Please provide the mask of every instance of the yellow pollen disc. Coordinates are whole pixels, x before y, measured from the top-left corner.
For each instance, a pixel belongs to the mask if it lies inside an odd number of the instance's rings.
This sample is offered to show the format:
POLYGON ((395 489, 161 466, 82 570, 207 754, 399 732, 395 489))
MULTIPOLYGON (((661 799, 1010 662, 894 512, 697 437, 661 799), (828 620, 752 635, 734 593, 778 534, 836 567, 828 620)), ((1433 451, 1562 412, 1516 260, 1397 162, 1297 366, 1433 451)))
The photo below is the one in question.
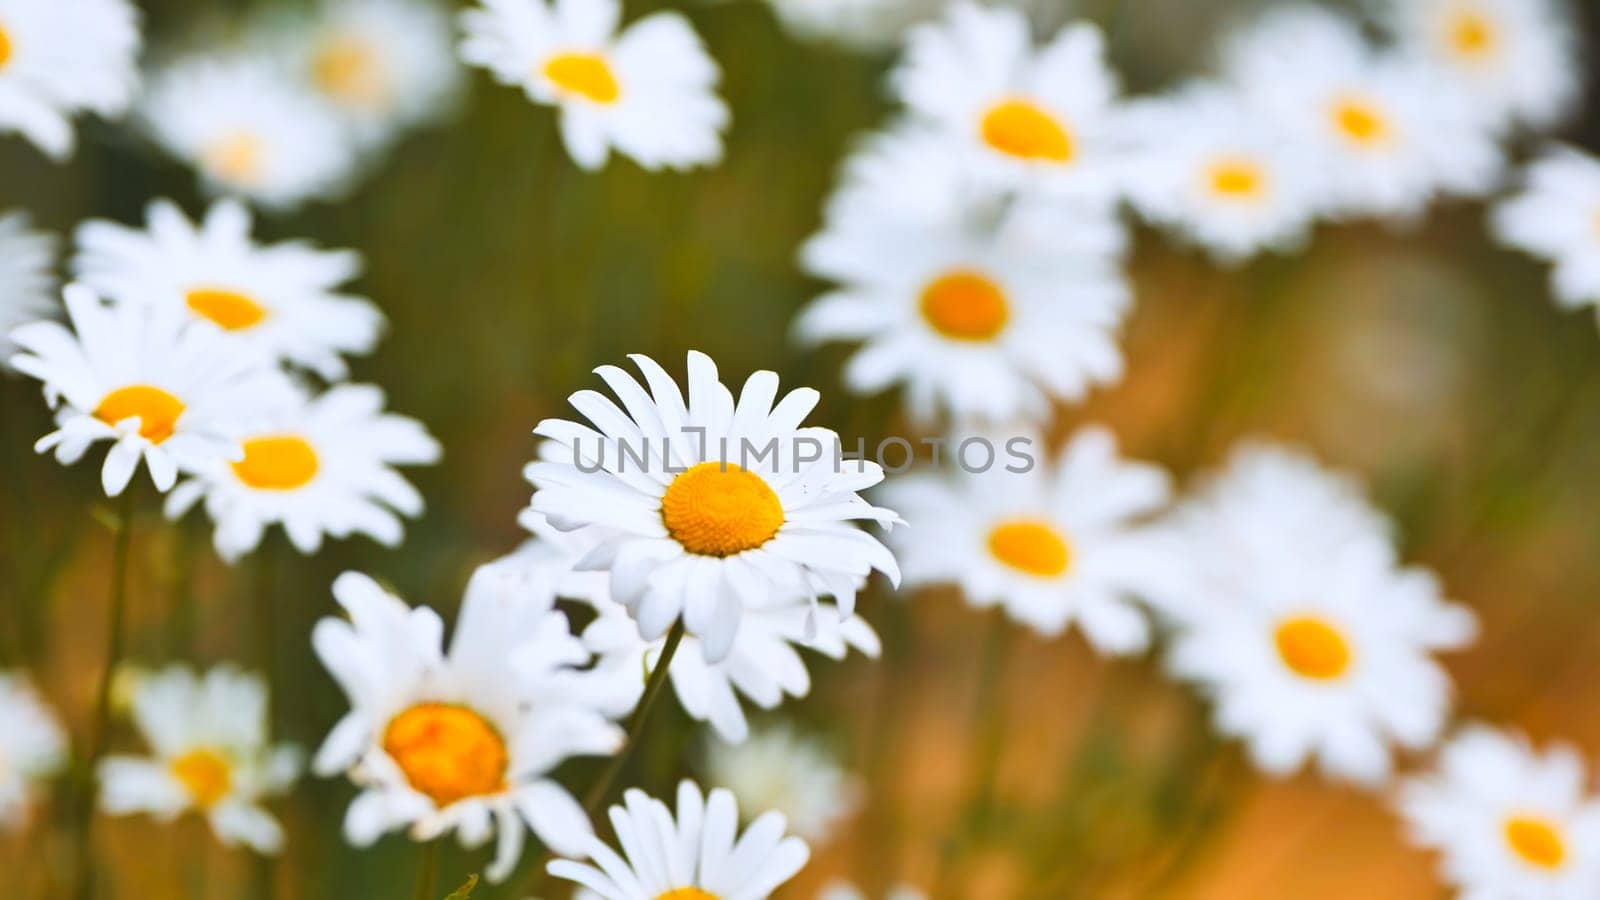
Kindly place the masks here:
POLYGON ((621 88, 606 57, 594 53, 572 52, 557 55, 549 59, 543 67, 544 75, 565 93, 578 96, 598 104, 608 105, 616 102, 620 98, 621 88))
POLYGON ((310 443, 300 437, 289 435, 254 437, 243 442, 244 458, 232 464, 233 470, 240 480, 251 487, 264 490, 293 490, 305 486, 316 476, 320 467, 318 455, 310 443))
POLYGON ((720 900, 717 896, 699 888, 693 887, 686 887, 668 891, 659 895, 655 900, 720 900))
POLYGON ((412 788, 429 797, 441 808, 466 798, 499 793, 504 790, 509 758, 505 741, 496 729, 478 713, 461 706, 425 702, 409 708, 390 721, 383 738, 383 748, 403 772, 412 788))
POLYGON ((219 753, 206 749, 194 749, 172 760, 170 766, 171 775, 186 789, 197 806, 203 809, 213 806, 229 793, 232 783, 232 775, 230 763, 219 753))
POLYGON ((9 32, 2 26, 0 26, 0 68, 3 68, 11 59, 14 54, 14 47, 9 32))
POLYGON ((1257 200, 1266 192, 1266 176, 1260 165, 1248 159, 1237 158, 1220 160, 1212 164, 1208 172, 1208 183, 1213 193, 1226 199, 1237 200, 1257 200))
POLYGON ((250 183, 258 180, 262 173, 264 142, 260 136, 246 132, 238 132, 217 140, 201 156, 206 169, 216 178, 235 183, 250 183))
POLYGON ((1009 308, 1005 293, 997 283, 982 274, 967 270, 955 270, 937 278, 924 287, 920 300, 920 311, 927 322, 938 332, 948 338, 969 341, 987 341, 997 338, 1009 320, 1009 308))
POLYGON ((1448 43, 1452 50, 1461 57, 1477 59, 1490 55, 1498 43, 1496 30, 1491 20, 1480 12, 1468 10, 1460 13, 1450 22, 1448 29, 1448 43))
POLYGON ((1014 569, 1041 578, 1059 577, 1068 571, 1072 557, 1070 546, 1060 533, 1051 525, 1042 521, 1018 520, 1003 523, 992 529, 988 538, 988 550, 997 560, 1014 569))
POLYGON ((1559 827, 1545 819, 1528 816, 1518 816, 1508 820, 1503 828, 1507 842, 1517 856, 1525 862, 1538 868, 1549 870, 1559 869, 1564 863, 1567 853, 1565 843, 1559 827))
POLYGON ((663 496, 661 507, 663 522, 671 537, 691 553, 708 556, 725 557, 760 547, 777 534, 786 519, 778 497, 764 479, 734 464, 711 461, 697 464, 675 477, 663 496))
POLYGON ((322 92, 345 106, 368 109, 381 106, 388 99, 389 88, 382 57, 370 43, 358 37, 346 35, 324 41, 314 56, 311 64, 313 81, 322 92))
POLYGON ((267 310, 247 295, 229 289, 213 287, 199 287, 186 292, 186 303, 194 313, 211 321, 225 330, 238 331, 252 328, 266 318, 267 310))
POLYGON ((109 425, 137 416, 140 421, 140 435, 153 443, 161 443, 174 433, 177 421, 185 411, 185 403, 163 389, 148 385, 133 385, 114 390, 103 397, 92 415, 109 425))
POLYGON ((1332 108, 1332 116, 1339 133, 1352 143, 1365 147, 1371 147, 1387 141, 1391 133, 1389 124, 1382 110, 1371 102, 1361 98, 1347 97, 1335 102, 1332 108))
POLYGON ((1337 679, 1348 670, 1351 660, 1351 649, 1344 635, 1334 626, 1319 618, 1303 616, 1289 619, 1280 624, 1275 633, 1275 641, 1280 657, 1288 668, 1304 678, 1325 681, 1337 679))
POLYGON ((1065 163, 1071 161, 1074 155, 1074 141, 1067 129, 1050 114, 1033 103, 1022 99, 1007 99, 988 109, 981 122, 981 133, 984 141, 995 150, 1020 159, 1065 163))

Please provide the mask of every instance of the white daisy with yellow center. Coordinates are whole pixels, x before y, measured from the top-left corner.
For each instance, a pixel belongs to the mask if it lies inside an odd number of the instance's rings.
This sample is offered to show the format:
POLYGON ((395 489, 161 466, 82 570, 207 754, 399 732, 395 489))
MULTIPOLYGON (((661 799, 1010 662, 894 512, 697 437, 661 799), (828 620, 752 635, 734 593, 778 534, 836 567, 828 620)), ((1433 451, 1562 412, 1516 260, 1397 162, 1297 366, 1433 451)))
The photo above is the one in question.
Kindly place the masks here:
POLYGON ((147 814, 165 823, 191 810, 207 819, 217 839, 229 846, 241 844, 268 856, 282 851, 284 830, 263 804, 267 797, 286 793, 301 772, 302 752, 295 746, 268 742, 268 692, 262 678, 223 663, 200 675, 181 665, 139 676, 133 689, 131 706, 134 723, 152 753, 150 757, 111 755, 100 762, 101 808, 112 815, 147 814))
POLYGON ((299 396, 272 411, 257 428, 241 436, 242 460, 213 462, 179 485, 166 497, 166 513, 175 519, 201 500, 216 526, 214 542, 219 554, 230 562, 256 549, 267 527, 279 523, 294 546, 305 555, 319 551, 324 535, 342 538, 362 533, 388 547, 398 546, 403 537, 402 516, 417 517, 424 508, 421 494, 394 469, 398 466, 432 464, 440 457, 440 446, 416 420, 384 412, 384 392, 373 386, 342 384, 316 397, 299 396))
POLYGON ((658 639, 681 617, 689 633, 701 639, 707 662, 721 662, 731 651, 745 610, 798 598, 835 597, 842 618, 853 616, 856 592, 873 569, 899 582, 896 561, 882 543, 855 524, 862 519, 889 525, 898 520, 892 512, 869 505, 857 493, 883 480, 881 467, 869 461, 845 459, 839 435, 825 428, 801 426, 820 398, 812 388, 797 389, 778 399, 779 376, 763 370, 750 375, 737 399, 718 379, 716 365, 702 352, 688 355, 688 400, 660 365, 641 355, 632 356, 649 389, 613 365, 596 369, 623 405, 593 390, 578 391, 569 401, 593 426, 549 418, 534 428, 546 440, 525 473, 536 488, 530 506, 564 532, 596 524, 608 529, 583 566, 610 572, 612 597, 630 608, 646 641, 658 639))
POLYGON ((86 112, 113 119, 127 111, 139 84, 137 60, 141 44, 138 8, 127 0, 0 0, 0 131, 19 133, 57 162, 70 156, 77 145, 72 118, 86 112))
POLYGON ((1574 748, 1558 743, 1538 753, 1523 737, 1473 725, 1444 745, 1434 772, 1404 781, 1397 800, 1412 841, 1442 854, 1442 871, 1449 884, 1467 897, 1568 900, 1600 896, 1600 799, 1589 793, 1582 758, 1574 748))
POLYGON ((20 828, 27 824, 46 781, 64 768, 68 749, 66 734, 52 712, 33 688, 27 678, 19 673, 0 672, 0 833, 20 828))
POLYGON ((361 271, 360 255, 350 250, 324 251, 303 242, 259 244, 252 239, 252 217, 245 206, 234 200, 217 201, 199 224, 190 221, 174 202, 159 199, 149 205, 143 230, 101 220, 90 221, 78 228, 73 266, 76 277, 104 295, 129 304, 171 309, 215 326, 231 338, 272 361, 307 369, 332 382, 349 374, 343 356, 368 354, 377 345, 385 317, 371 301, 345 293, 341 288, 361 271))
POLYGON ((21 212, 0 213, 0 369, 8 368, 10 356, 18 349, 9 341, 8 333, 19 325, 50 317, 57 307, 57 289, 55 267, 57 243, 54 236, 33 230, 27 215, 21 212))
POLYGON ((908 586, 959 584, 968 602, 980 608, 999 606, 1012 618, 1050 637, 1076 623, 1095 647, 1106 653, 1129 653, 1148 645, 1150 629, 1143 613, 1134 604, 1140 585, 1164 562, 1161 544, 1151 539, 1143 525, 1169 498, 1169 477, 1158 467, 1119 459, 1113 434, 1094 426, 1080 431, 1055 459, 1047 459, 1040 441, 1008 448, 1009 437, 981 436, 982 444, 968 443, 967 436, 947 440, 939 473, 899 478, 883 490, 885 501, 896 506, 911 527, 890 536, 891 545, 903 561, 908 586))
POLYGON ((1470 643, 1477 623, 1468 609, 1444 602, 1432 573, 1398 564, 1386 520, 1364 503, 1354 485, 1300 455, 1259 445, 1236 452, 1227 469, 1171 516, 1171 551, 1177 564, 1150 596, 1178 624, 1168 661, 1176 675, 1196 683, 1215 704, 1215 725, 1224 735, 1246 739, 1253 762, 1270 774, 1287 775, 1314 758, 1329 776, 1371 785, 1381 782, 1391 771, 1391 744, 1415 751, 1435 741, 1451 706, 1451 684, 1433 654, 1470 643))
POLYGON ((83 285, 70 285, 63 291, 71 328, 53 321, 35 322, 12 331, 11 338, 21 350, 10 362, 15 369, 42 382, 47 402, 57 409, 57 429, 35 443, 37 452, 53 451, 62 464, 73 464, 97 441, 113 441, 102 470, 102 482, 108 496, 122 493, 142 458, 158 491, 171 490, 180 468, 192 472, 218 460, 242 460, 241 436, 293 390, 280 370, 249 354, 243 354, 212 327, 166 312, 128 305, 108 305, 83 285))
POLYGON ((495 855, 485 874, 496 883, 509 875, 521 854, 528 828, 557 852, 581 852, 591 827, 578 801, 548 775, 567 758, 614 754, 622 744, 623 732, 586 699, 592 692, 582 688, 588 655, 555 605, 550 583, 522 568, 493 565, 480 568, 469 583, 448 651, 442 649, 444 625, 432 608, 410 608, 365 575, 345 573, 332 589, 347 618, 321 620, 312 632, 315 651, 351 701, 351 709, 332 729, 313 761, 313 770, 324 777, 345 773, 362 789, 345 816, 344 834, 353 845, 367 847, 387 832, 405 828, 413 839, 427 842, 454 830, 464 845, 475 848, 497 835, 495 855))
POLYGON ((604 166, 612 148, 648 169, 684 169, 718 163, 723 153, 721 134, 729 123, 729 110, 715 92, 720 72, 686 19, 676 12, 656 13, 619 30, 622 9, 619 0, 483 0, 482 6, 461 14, 465 37, 459 50, 465 62, 485 68, 500 83, 523 88, 532 102, 559 107, 561 132, 569 154, 578 165, 590 171, 604 166))
POLYGON ((705 756, 708 779, 730 790, 746 809, 775 810, 785 814, 791 830, 808 841, 820 842, 837 835, 846 820, 857 810, 863 798, 863 783, 842 768, 833 751, 821 739, 804 736, 787 725, 772 725, 758 731, 741 743, 710 742, 705 756))
POLYGON ((1492 214, 1493 233, 1503 243, 1554 264, 1550 281, 1558 305, 1568 309, 1594 307, 1600 310, 1600 159, 1575 148, 1562 146, 1549 149, 1523 173, 1521 191, 1502 203, 1492 214))
POLYGON ((718 788, 706 796, 693 782, 685 780, 678 786, 676 815, 666 804, 635 788, 625 792, 623 804, 610 808, 610 819, 616 833, 622 836, 622 855, 591 835, 582 851, 594 864, 562 859, 548 863, 550 875, 575 882, 603 900, 752 900, 767 897, 802 869, 811 855, 805 842, 796 836, 785 837, 786 819, 779 811, 764 812, 740 835, 738 805, 731 791, 718 788))

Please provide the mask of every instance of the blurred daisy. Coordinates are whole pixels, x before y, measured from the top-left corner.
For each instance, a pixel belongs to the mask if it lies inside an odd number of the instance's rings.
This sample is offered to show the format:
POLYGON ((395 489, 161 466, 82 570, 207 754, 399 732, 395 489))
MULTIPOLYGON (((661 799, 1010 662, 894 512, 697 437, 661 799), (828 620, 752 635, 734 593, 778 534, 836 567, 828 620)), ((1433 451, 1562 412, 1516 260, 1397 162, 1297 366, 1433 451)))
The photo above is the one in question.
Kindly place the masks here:
POLYGON ((192 56, 171 62, 154 73, 140 109, 145 128, 156 143, 176 159, 196 169, 206 187, 213 193, 241 196, 271 208, 291 208, 313 198, 328 198, 342 191, 358 160, 340 115, 276 61, 257 57, 192 56))
POLYGON ((939 14, 943 0, 766 0, 781 22, 790 32, 803 39, 832 42, 866 50, 876 50, 893 46, 900 41, 907 28, 915 22, 939 14))
POLYGON ((616 0, 482 0, 482 7, 461 14, 466 36, 459 50, 464 61, 487 69, 499 83, 521 87, 533 102, 560 107, 560 128, 568 151, 576 163, 589 171, 603 167, 612 147, 647 169, 683 169, 720 162, 723 151, 721 134, 729 122, 729 110, 715 92, 720 73, 687 20, 676 12, 657 13, 638 21, 618 33, 621 4, 616 0))
POLYGON ((1382 0, 1381 7, 1391 28, 1406 50, 1441 73, 1446 83, 1459 88, 1473 108, 1498 128, 1515 123, 1539 129, 1552 128, 1572 110, 1581 90, 1584 69, 1579 54, 1579 34, 1566 0, 1382 0))
POLYGON ((20 133, 42 151, 59 162, 72 154, 76 143, 71 118, 84 111, 107 117, 120 116, 130 104, 138 83, 137 58, 141 42, 138 10, 128 0, 0 0, 0 131, 20 133))
POLYGON ((1323 178, 1331 211, 1341 215, 1368 215, 1404 220, 1419 216, 1436 193, 1479 194, 1492 187, 1502 165, 1501 153, 1490 132, 1468 106, 1441 88, 1436 76, 1407 58, 1372 52, 1353 23, 1335 13, 1314 7, 1296 5, 1273 9, 1251 27, 1230 37, 1225 46, 1225 65, 1233 83, 1260 109, 1258 114, 1280 123, 1323 178))
POLYGON ((905 56, 891 78, 892 91, 916 119, 933 124, 952 137, 986 177, 1003 183, 1060 192, 1114 197, 1117 186, 1110 147, 1113 106, 1119 83, 1104 61, 1104 38, 1096 26, 1084 22, 1063 28, 1046 46, 1035 50, 1025 12, 1013 7, 984 8, 967 1, 954 4, 943 21, 918 26, 908 34, 905 56))
POLYGON ((1451 705, 1451 684, 1432 654, 1470 643, 1477 625, 1467 609, 1444 602, 1432 573, 1398 565, 1385 520, 1363 503, 1352 483, 1319 469, 1314 462, 1281 449, 1259 446, 1236 451, 1228 467, 1174 515, 1175 546, 1188 570, 1172 583, 1179 600, 1162 604, 1180 623, 1168 660, 1176 674, 1195 682, 1215 701, 1215 726, 1225 735, 1246 739, 1253 761, 1268 774, 1288 774, 1313 757, 1330 776, 1373 785, 1389 774, 1391 743, 1410 750, 1425 747, 1437 737, 1451 705))
POLYGON ((661 638, 681 616, 688 631, 701 639, 707 662, 719 662, 731 652, 744 610, 795 597, 834 596, 842 618, 853 616, 856 590, 874 568, 898 583, 899 571, 889 550, 854 522, 865 519, 888 525, 898 521, 892 512, 869 505, 856 493, 882 481, 882 469, 873 462, 843 459, 839 435, 827 429, 800 426, 820 398, 816 391, 802 387, 778 399, 779 376, 767 370, 751 374, 736 401, 706 354, 688 353, 688 402, 666 371, 648 357, 633 355, 650 392, 617 366, 603 366, 595 370, 623 402, 621 408, 596 390, 574 393, 569 401, 595 428, 567 420, 545 419, 534 432, 547 439, 525 473, 536 488, 530 505, 561 531, 597 524, 607 529, 583 566, 610 571, 612 597, 628 607, 646 640, 661 638))
POLYGON ((861 785, 844 770, 820 742, 800 736, 787 726, 775 726, 756 733, 742 744, 710 743, 706 763, 708 780, 729 789, 746 809, 773 809, 785 814, 792 831, 809 841, 827 840, 841 821, 854 813, 861 799, 861 785))
POLYGON ((1552 286, 1558 303, 1566 309, 1600 305, 1600 161, 1576 149, 1561 147, 1549 151, 1527 169, 1522 193, 1502 203, 1493 213, 1492 224, 1496 237, 1506 244, 1553 263, 1552 286))
POLYGON ((1133 103, 1123 121, 1130 148, 1126 189, 1133 207, 1149 223, 1164 226, 1184 239, 1204 248, 1223 263, 1237 263, 1262 250, 1290 251, 1302 245, 1322 203, 1316 172, 1308 167, 1306 155, 1287 142, 1275 124, 1259 115, 1235 91, 1213 84, 1195 84, 1172 96, 1133 103))
POLYGON ((34 805, 41 783, 60 772, 66 762, 68 750, 66 736, 55 716, 22 675, 0 671, 0 832, 25 826, 34 805))
POLYGON ((1579 753, 1563 744, 1537 754, 1525 740, 1483 727, 1469 728, 1443 748, 1436 773, 1407 780, 1400 789, 1399 804, 1413 841, 1442 852, 1445 877, 1464 897, 1500 900, 1582 900, 1600 895, 1600 802, 1585 795, 1585 769, 1579 753))
POLYGON ((168 495, 165 508, 169 517, 178 518, 202 498, 216 526, 214 541, 219 554, 230 562, 256 549, 268 525, 281 524, 290 541, 304 554, 317 553, 325 534, 341 538, 360 533, 393 548, 404 538, 401 516, 415 517, 423 511, 423 497, 393 467, 436 463, 441 452, 438 444, 417 421, 383 411, 384 395, 378 387, 348 384, 335 386, 317 398, 301 397, 276 409, 263 420, 259 429, 241 435, 244 457, 237 461, 213 460, 168 495))
POLYGON ((95 441, 113 441, 102 470, 102 483, 108 495, 120 495, 143 458, 159 492, 172 488, 180 468, 197 471, 213 460, 241 460, 244 455, 237 436, 291 389, 282 373, 239 354, 214 328, 135 307, 107 305, 82 285, 70 285, 63 291, 71 329, 55 321, 37 322, 13 330, 11 338, 23 351, 12 358, 13 368, 43 382, 47 402, 57 410, 57 429, 35 443, 37 452, 52 450, 63 465, 77 462, 95 441))
POLYGON ((149 205, 143 231, 98 219, 82 225, 77 232, 78 253, 73 262, 75 274, 88 286, 121 302, 169 308, 209 322, 276 362, 304 367, 333 382, 349 374, 341 354, 366 354, 375 347, 384 323, 382 313, 369 301, 340 292, 340 287, 358 273, 361 259, 353 250, 323 251, 302 242, 259 244, 251 239, 252 220, 249 211, 236 200, 215 202, 201 224, 192 223, 172 201, 158 200, 149 205))
POLYGON ((589 657, 554 604, 548 585, 531 585, 500 568, 484 567, 475 573, 467 589, 448 652, 441 652, 444 624, 430 607, 410 608, 365 575, 344 573, 332 588, 349 619, 322 619, 312 632, 315 651, 351 701, 352 709, 333 727, 312 765, 324 777, 344 772, 363 790, 347 811, 343 830, 352 845, 368 847, 384 833, 405 827, 414 840, 428 841, 454 830, 465 846, 478 847, 498 833, 495 857, 485 874, 494 883, 505 879, 522 853, 526 823, 546 845, 564 854, 582 851, 591 830, 581 805, 548 774, 568 757, 614 754, 624 735, 571 686, 577 670, 589 657))
POLYGON ((8 212, 0 215, 0 367, 9 366, 9 359, 16 349, 7 335, 15 326, 49 317, 56 308, 56 277, 54 271, 57 242, 53 236, 32 230, 26 213, 8 212))
MULTIPOLYGON (((817 900, 867 900, 868 895, 847 882, 835 881, 829 883, 818 895, 817 900)), ((885 900, 925 900, 926 895, 915 889, 905 885, 895 885, 885 896, 885 900)))
POLYGON ((181 665, 141 676, 132 696, 132 719, 153 754, 150 758, 114 755, 100 761, 101 807, 112 815, 146 813, 165 823, 190 810, 205 816, 218 839, 227 846, 242 844, 264 854, 277 854, 285 843, 281 824, 262 806, 266 797, 286 793, 299 774, 302 754, 292 745, 268 743, 268 693, 262 678, 223 663, 201 676, 181 665))
MULTIPOLYGON (((1000 455, 999 442, 989 442, 993 464, 977 474, 950 460, 947 474, 902 477, 884 488, 885 500, 899 508, 911 527, 891 535, 891 545, 904 563, 907 587, 943 583, 959 584, 969 602, 978 607, 1002 606, 1012 618, 1046 635, 1057 635, 1077 621, 1092 644, 1107 654, 1141 651, 1149 642, 1149 625, 1135 605, 1135 595, 1152 567, 1163 565, 1164 542, 1153 541, 1140 523, 1165 504, 1169 494, 1169 477, 1159 467, 1119 460, 1114 435, 1101 427, 1082 429, 1051 464, 1025 466, 1000 455)), ((973 469, 983 462, 976 450, 967 449, 973 469)))
POLYGON ((609 816, 626 855, 620 855, 594 836, 587 836, 584 853, 595 865, 563 859, 548 863, 549 874, 580 884, 603 900, 760 900, 797 874, 809 859, 809 848, 799 837, 784 837, 786 820, 780 812, 765 812, 740 836, 737 803, 731 792, 717 788, 706 798, 693 782, 686 780, 679 784, 676 815, 663 803, 634 788, 626 792, 623 805, 613 806, 609 816))

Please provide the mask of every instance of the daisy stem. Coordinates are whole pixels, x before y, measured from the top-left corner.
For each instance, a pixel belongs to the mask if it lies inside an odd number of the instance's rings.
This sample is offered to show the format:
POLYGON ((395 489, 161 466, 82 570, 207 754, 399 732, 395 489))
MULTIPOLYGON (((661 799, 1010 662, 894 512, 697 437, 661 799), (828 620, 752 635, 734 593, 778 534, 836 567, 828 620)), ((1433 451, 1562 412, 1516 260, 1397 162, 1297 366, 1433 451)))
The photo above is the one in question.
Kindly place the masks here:
POLYGON ((439 865, 440 841, 436 839, 427 842, 423 845, 421 862, 416 896, 416 900, 440 900, 436 891, 437 876, 439 865))
POLYGON ((668 679, 671 663, 685 633, 685 626, 681 617, 669 632, 657 662, 651 671, 642 697, 627 726, 624 744, 586 795, 584 807, 589 817, 593 820, 600 812, 622 770, 641 742, 651 712, 668 679))

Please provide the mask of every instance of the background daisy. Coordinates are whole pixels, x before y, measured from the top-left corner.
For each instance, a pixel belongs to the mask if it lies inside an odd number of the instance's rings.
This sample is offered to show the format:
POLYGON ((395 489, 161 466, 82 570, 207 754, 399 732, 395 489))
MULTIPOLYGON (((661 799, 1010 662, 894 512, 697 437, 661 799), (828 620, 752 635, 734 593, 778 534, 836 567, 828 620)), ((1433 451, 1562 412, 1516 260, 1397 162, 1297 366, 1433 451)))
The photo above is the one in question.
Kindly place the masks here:
POLYGON ((25 213, 13 211, 0 215, 0 350, 0 367, 9 367, 9 360, 17 349, 7 335, 18 325, 49 317, 57 307, 55 266, 56 244, 55 237, 33 230, 25 213))
POLYGON ((27 823, 38 796, 41 783, 61 771, 67 760, 67 738, 55 715, 45 704, 25 677, 11 672, 0 672, 0 831, 20 828, 27 823))
POLYGON ((77 143, 71 119, 84 111, 107 117, 120 116, 130 104, 138 83, 137 58, 141 43, 138 9, 127 0, 0 0, 0 131, 20 133, 50 157, 60 161, 72 154, 77 143))
POLYGON ((729 744, 714 740, 707 747, 706 768, 708 779, 730 790, 745 809, 776 810, 785 815, 791 829, 807 841, 824 841, 832 836, 843 819, 848 818, 861 803, 863 786, 846 771, 820 741, 802 736, 789 726, 779 725, 759 730, 741 744, 729 744))
POLYGON ((1550 279, 1556 302, 1566 309, 1600 305, 1600 221, 1600 160, 1573 148, 1561 147, 1550 150, 1526 169, 1522 191, 1495 208, 1491 221, 1495 236, 1505 244, 1555 264, 1550 279))

